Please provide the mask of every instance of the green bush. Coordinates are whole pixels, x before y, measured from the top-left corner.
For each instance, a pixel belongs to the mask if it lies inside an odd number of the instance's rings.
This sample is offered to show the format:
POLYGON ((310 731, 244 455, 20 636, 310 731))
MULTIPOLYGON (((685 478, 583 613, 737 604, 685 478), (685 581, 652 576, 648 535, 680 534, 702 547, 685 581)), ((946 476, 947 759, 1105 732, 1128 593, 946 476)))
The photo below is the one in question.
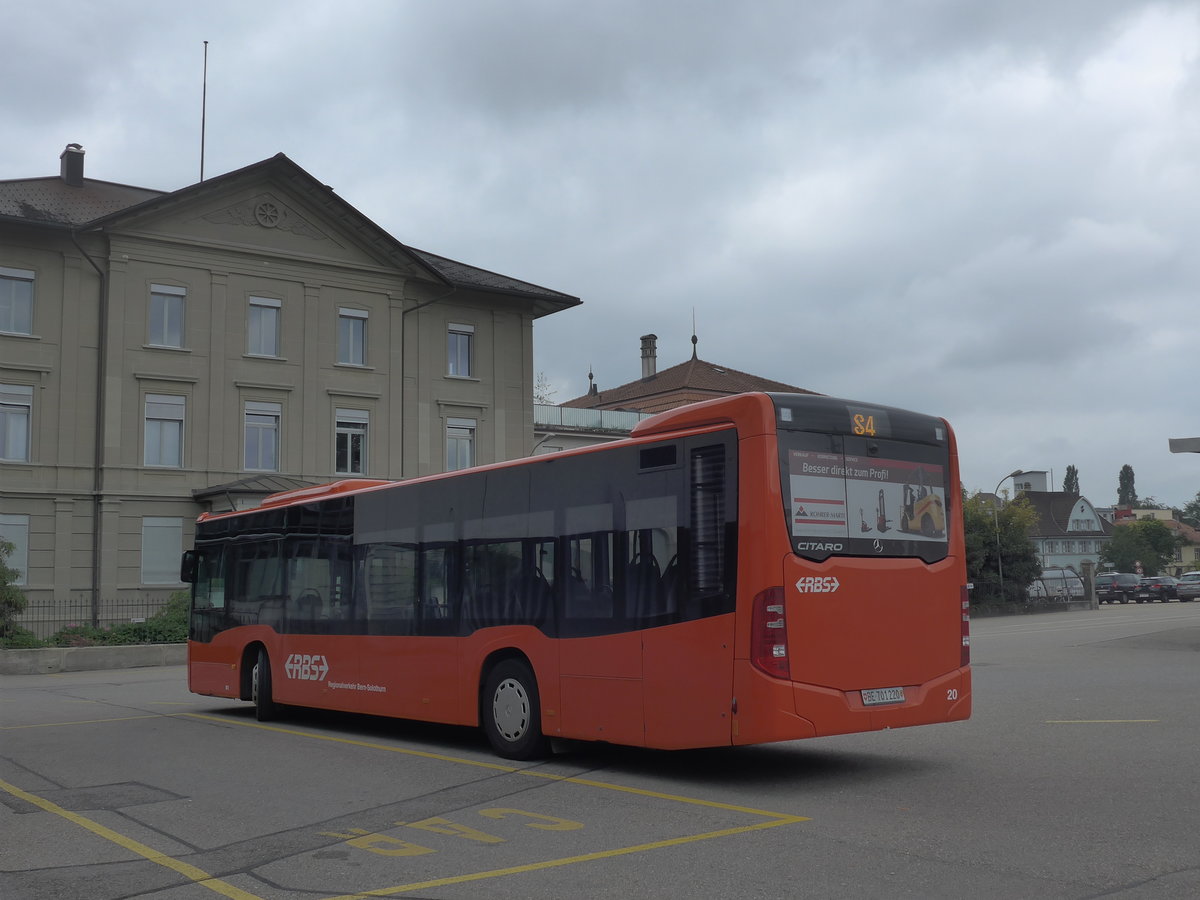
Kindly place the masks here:
POLYGON ((18 625, 10 625, 7 635, 0 637, 0 649, 32 649, 44 647, 45 643, 38 638, 34 633, 18 625))
POLYGON ((14 548, 13 544, 0 538, 0 641, 6 641, 20 629, 13 620, 27 607, 27 599, 19 588, 15 585, 20 573, 6 564, 14 548))
POLYGON ((15 649, 28 649, 42 647, 79 647, 161 643, 179 643, 187 641, 188 619, 190 596, 188 591, 182 590, 172 594, 162 609, 144 622, 132 623, 120 623, 109 626, 96 627, 89 624, 72 624, 62 628, 45 641, 39 640, 33 633, 14 625, 7 636, 0 634, 0 648, 15 649))

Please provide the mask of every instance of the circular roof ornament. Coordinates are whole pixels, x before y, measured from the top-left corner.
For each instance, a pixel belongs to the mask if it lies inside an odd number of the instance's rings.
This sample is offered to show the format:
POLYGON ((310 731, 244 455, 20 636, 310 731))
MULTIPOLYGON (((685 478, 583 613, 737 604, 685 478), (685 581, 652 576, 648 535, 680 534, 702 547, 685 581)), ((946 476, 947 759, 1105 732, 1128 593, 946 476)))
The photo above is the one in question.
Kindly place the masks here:
POLYGON ((282 212, 274 203, 267 201, 262 201, 255 208, 254 215, 259 224, 267 228, 273 228, 277 226, 282 218, 282 212))

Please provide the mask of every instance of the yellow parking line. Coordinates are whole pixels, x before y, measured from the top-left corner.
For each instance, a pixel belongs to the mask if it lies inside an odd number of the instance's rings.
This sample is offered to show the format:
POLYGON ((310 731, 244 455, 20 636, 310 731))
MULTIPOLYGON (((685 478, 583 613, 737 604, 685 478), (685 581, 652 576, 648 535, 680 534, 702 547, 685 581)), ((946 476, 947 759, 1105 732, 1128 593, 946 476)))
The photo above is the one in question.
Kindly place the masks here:
POLYGON ((72 725, 78 725, 128 721, 143 719, 164 718, 161 714, 144 715, 87 720, 80 720, 64 722, 22 724, 18 725, 8 725, 0 726, 0 731, 7 730, 14 730, 34 728, 61 727, 72 725))
POLYGON ((747 814, 807 822, 805 818, 678 795, 674 795, 571 776, 560 775, 494 762, 476 760, 354 739, 321 734, 278 726, 195 713, 181 713, 179 717, 197 719, 253 728, 317 740, 344 744, 440 761, 448 762, 556 781, 572 783, 609 790, 747 814))
POLYGON ((627 847, 517 866, 437 879, 339 896, 328 900, 359 900, 372 897, 391 896, 412 891, 524 873, 643 852, 771 828, 809 820, 805 817, 791 816, 781 816, 771 821, 684 837, 668 839, 627 847))
POLYGON ((0 789, 14 796, 73 823, 150 861, 174 871, 196 884, 233 900, 262 900, 256 896, 212 876, 196 867, 173 858, 133 839, 127 837, 94 821, 58 806, 51 802, 21 789, 4 781, 0 781, 0 789))
POLYGON ((273 725, 243 721, 196 713, 182 713, 183 717, 253 728, 310 739, 337 743, 550 780, 738 813, 764 817, 768 820, 753 824, 540 862, 346 894, 330 900, 348 900, 395 895, 413 891, 500 877, 655 850, 809 821, 808 817, 773 812, 684 796, 664 793, 572 776, 559 775, 505 764, 475 760, 360 740, 319 734, 273 725))

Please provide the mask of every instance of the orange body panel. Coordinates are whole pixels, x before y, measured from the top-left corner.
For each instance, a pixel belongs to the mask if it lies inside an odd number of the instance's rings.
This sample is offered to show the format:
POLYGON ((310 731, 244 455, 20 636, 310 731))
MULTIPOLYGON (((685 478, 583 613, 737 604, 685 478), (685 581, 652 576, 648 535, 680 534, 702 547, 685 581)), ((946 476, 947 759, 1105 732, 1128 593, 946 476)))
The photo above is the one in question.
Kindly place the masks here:
MULTIPOLYGON (((635 431, 635 435, 709 431, 738 422, 736 611, 648 629, 600 636, 551 638, 534 627, 511 625, 481 629, 465 636, 405 636, 282 634, 263 624, 220 631, 210 643, 189 642, 188 687, 197 694, 247 699, 247 669, 261 644, 270 655, 274 698, 281 703, 471 726, 479 724, 479 697, 489 661, 505 655, 522 654, 535 670, 545 735, 669 749, 759 743, 965 719, 971 713, 971 672, 962 662, 962 592, 966 577, 960 511, 955 497, 947 511, 948 556, 932 565, 915 558, 834 557, 818 563, 792 554, 771 401, 766 395, 748 395, 729 401, 697 404, 668 413, 635 431), (756 597, 767 588, 782 589, 790 678, 769 677, 751 662, 752 607, 756 597), (903 688, 903 702, 864 706, 863 689, 903 688)), ((952 433, 946 483, 959 484, 952 433)), ((382 490, 387 486, 363 482, 361 490, 382 490)), ((348 483, 336 488, 343 493, 357 489, 348 483)))

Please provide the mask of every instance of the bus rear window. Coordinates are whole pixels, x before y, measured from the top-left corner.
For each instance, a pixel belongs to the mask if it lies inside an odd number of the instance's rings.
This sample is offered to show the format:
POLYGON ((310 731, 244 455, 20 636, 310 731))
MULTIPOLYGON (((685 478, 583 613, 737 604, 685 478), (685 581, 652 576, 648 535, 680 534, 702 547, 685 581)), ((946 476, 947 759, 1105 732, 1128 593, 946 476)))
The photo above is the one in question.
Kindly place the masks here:
POLYGON ((949 469, 948 449, 943 445, 779 429, 781 473, 787 515, 794 553, 818 561, 834 555, 916 557, 931 563, 946 557, 948 549, 947 473, 949 469))

